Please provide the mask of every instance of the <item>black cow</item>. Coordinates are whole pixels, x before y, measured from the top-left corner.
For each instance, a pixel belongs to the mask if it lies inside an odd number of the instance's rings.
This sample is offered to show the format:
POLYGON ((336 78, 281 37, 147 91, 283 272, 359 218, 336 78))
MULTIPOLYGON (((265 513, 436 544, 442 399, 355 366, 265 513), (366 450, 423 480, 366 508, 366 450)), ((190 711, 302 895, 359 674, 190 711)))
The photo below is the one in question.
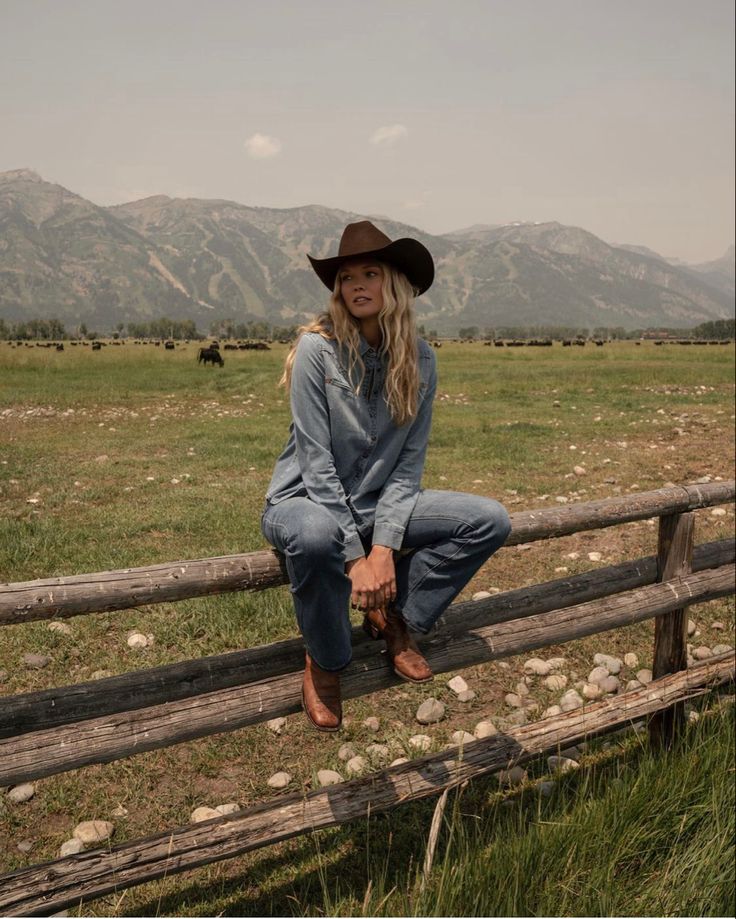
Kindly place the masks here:
POLYGON ((198 363, 203 362, 206 364, 211 363, 214 365, 217 364, 222 368, 224 365, 224 360, 217 349, 211 348, 203 348, 205 347, 199 349, 198 356, 198 363))

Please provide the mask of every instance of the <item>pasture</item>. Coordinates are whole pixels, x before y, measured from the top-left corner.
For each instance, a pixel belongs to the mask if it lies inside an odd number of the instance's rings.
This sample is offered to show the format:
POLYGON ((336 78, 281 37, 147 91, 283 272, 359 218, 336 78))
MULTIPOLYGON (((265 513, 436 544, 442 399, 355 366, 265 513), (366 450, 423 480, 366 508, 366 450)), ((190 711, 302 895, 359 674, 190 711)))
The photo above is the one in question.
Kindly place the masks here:
MULTIPOLYGON (((147 344, 65 351, 0 345, 0 581, 14 581, 263 549, 258 522, 273 463, 285 440, 289 421, 288 400, 276 385, 287 348, 277 344, 269 351, 223 351, 224 367, 197 365, 198 343, 168 351, 147 344)), ((734 475, 734 348, 622 343, 596 348, 501 348, 446 343, 437 352, 440 379, 424 485, 497 497, 512 511, 649 490, 665 485, 734 475)), ((588 777, 567 778, 548 802, 524 793, 501 797, 496 780, 474 783, 455 807, 450 845, 421 899, 408 896, 431 820, 432 804, 413 805, 367 824, 328 831, 86 905, 84 915, 214 915, 430 913, 434 901, 469 916, 468 901, 453 899, 459 875, 473 882, 468 852, 494 852, 518 831, 518 850, 531 877, 517 878, 518 899, 477 902, 479 910, 585 912, 674 912, 681 900, 635 900, 652 883, 635 852, 625 888, 612 861, 600 867, 601 899, 525 899, 522 888, 547 871, 533 856, 545 840, 528 841, 548 823, 567 826, 550 846, 579 833, 600 834, 608 810, 628 799, 605 784, 613 776, 641 805, 628 828, 661 810, 666 789, 656 790, 657 764, 635 743, 622 739, 612 747, 593 746, 588 777), (652 785, 635 785, 640 772, 652 785)), ((38 781, 34 798, 22 805, 0 805, 0 861, 3 871, 52 858, 80 820, 111 819, 116 843, 185 823, 194 807, 232 802, 247 805, 274 795, 265 780, 280 768, 294 775, 292 789, 309 785, 317 769, 342 767, 336 753, 343 742, 388 744, 396 755, 419 755, 405 741, 420 729, 412 717, 421 699, 433 694, 448 704, 448 718, 425 730, 438 750, 454 732, 488 717, 501 727, 510 713, 503 700, 523 676, 521 658, 464 670, 476 698, 458 703, 440 675, 432 687, 403 686, 347 703, 345 729, 336 737, 317 735, 296 715, 278 736, 262 725, 38 781), (369 714, 381 717, 377 735, 362 723, 369 714)), ((101 671, 112 674, 261 644, 296 635, 288 588, 257 594, 229 595, 69 619, 70 635, 41 622, 0 630, 0 694, 11 694, 90 680, 101 671), (146 649, 129 649, 126 636, 135 629, 154 639, 146 649), (29 651, 51 658, 44 667, 31 669, 22 660, 29 651)), ((509 589, 651 554, 657 546, 654 520, 503 550, 478 574, 461 598, 483 589, 509 589)), ((650 666, 653 624, 648 622, 548 651, 565 657, 572 682, 588 673, 595 652, 638 654, 641 668, 650 666)), ((734 763, 727 747, 708 744, 707 721, 723 733, 731 721, 716 715, 702 720, 697 733, 671 760, 671 774, 694 776, 698 763, 734 763)), ((734 644, 733 602, 726 599, 690 609, 695 645, 734 644)), ((697 511, 696 543, 733 535, 733 508, 697 511)), ((724 808, 725 787, 692 789, 692 797, 668 798, 670 808, 724 808)), ((728 906, 724 887, 706 887, 710 900, 693 891, 689 913, 708 911, 707 901, 728 906)), ((557 699, 537 683, 531 688, 540 711, 557 699)), ((585 872, 565 875, 571 891, 584 884, 585 872)), ((673 848, 672 877, 680 878, 682 853, 673 848)), ((674 836, 670 826, 662 827, 661 845, 674 836)))

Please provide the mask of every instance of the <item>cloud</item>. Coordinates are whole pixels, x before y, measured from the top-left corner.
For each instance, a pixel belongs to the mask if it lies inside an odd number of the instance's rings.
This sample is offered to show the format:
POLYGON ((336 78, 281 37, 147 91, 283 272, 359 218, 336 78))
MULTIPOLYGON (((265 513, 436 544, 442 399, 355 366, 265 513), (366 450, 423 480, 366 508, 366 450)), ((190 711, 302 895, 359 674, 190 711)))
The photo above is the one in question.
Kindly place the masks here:
POLYGON ((244 146, 250 157, 254 159, 264 159, 271 158, 278 155, 281 151, 282 147, 281 141, 274 137, 259 133, 255 133, 245 141, 244 146))
POLYGON ((399 140, 408 136, 408 129, 403 124, 393 124, 395 125, 382 126, 376 129, 369 139, 371 144, 385 147, 392 146, 399 140))

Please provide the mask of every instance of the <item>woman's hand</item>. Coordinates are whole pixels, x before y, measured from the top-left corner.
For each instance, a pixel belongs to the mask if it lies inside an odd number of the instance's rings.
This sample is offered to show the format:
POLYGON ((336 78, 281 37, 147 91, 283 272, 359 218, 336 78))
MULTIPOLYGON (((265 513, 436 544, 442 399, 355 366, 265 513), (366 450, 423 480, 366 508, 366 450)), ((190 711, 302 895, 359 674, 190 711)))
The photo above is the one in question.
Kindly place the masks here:
POLYGON ((351 599, 353 606, 365 612, 376 609, 385 610, 388 604, 396 598, 396 582, 393 552, 392 548, 381 546, 373 546, 369 556, 349 562, 346 567, 346 572, 352 583, 352 592, 351 599))

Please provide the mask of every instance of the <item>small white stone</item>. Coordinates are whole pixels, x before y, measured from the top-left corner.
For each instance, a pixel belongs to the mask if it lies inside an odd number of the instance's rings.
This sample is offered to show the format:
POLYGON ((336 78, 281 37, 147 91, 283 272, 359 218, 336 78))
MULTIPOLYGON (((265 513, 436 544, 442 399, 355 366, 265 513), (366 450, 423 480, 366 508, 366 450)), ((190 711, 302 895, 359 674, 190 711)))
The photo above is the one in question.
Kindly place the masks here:
POLYGON ((429 698, 420 705, 416 713, 416 719, 419 723, 426 724, 436 723, 444 718, 445 712, 445 707, 443 703, 433 698, 429 698))
POLYGON ((358 775, 364 772, 369 764, 364 757, 357 755, 349 759, 346 764, 346 770, 349 775, 358 775))
POLYGON ((552 674, 543 680, 544 685, 551 691, 558 691, 564 688, 568 682, 567 676, 563 674, 552 674))
POLYGON ((546 676, 550 673, 552 668, 549 663, 539 658, 531 658, 524 662, 524 672, 528 674, 533 674, 539 676, 546 676))
POLYGON ((475 601, 486 599, 494 595, 490 591, 486 590, 482 590, 474 593, 471 599, 475 601))
POLYGON ((122 805, 117 805, 111 813, 112 816, 122 818, 126 817, 128 814, 127 808, 122 805))
POLYGON ((59 849, 59 856, 64 857, 74 855, 80 853, 84 848, 84 843, 79 839, 73 838, 64 842, 59 849))
POLYGON ((237 812, 241 809, 238 803, 231 802, 230 803, 226 803, 215 806, 214 810, 218 813, 223 816, 233 814, 237 812))
POLYGON ((449 680, 447 684, 450 689, 457 694, 458 694, 467 690, 468 686, 466 682, 462 676, 456 676, 449 680))
POLYGON ((338 784, 343 782, 343 779, 341 775, 335 771, 326 769, 317 771, 317 780, 320 786, 323 787, 338 784))
POLYGON ((495 726, 491 721, 484 720, 477 723, 474 729, 474 737, 477 739, 483 739, 497 734, 498 732, 495 726))
POLYGON ((573 469, 575 476, 586 476, 587 472, 585 468, 579 465, 575 465, 573 469))
POLYGON ((564 574, 569 572, 569 568, 566 566, 557 566, 559 567, 555 567, 554 572, 556 573, 560 573, 564 574))
POLYGON ((606 666, 595 666, 588 676, 587 682, 593 684, 598 684, 611 675, 606 666))
POLYGON ((473 735, 460 729, 459 731, 453 732, 451 736, 451 740, 453 744, 461 746, 468 743, 474 742, 476 739, 473 735))
POLYGON ((112 676, 112 671, 105 669, 101 669, 93 672, 90 677, 91 680, 95 680, 107 678, 112 676))
POLYGON ((598 562, 602 560, 602 553, 597 551, 592 551, 588 553, 588 559, 593 562, 598 562))
POLYGON ((705 660, 713 656, 713 652, 709 647, 705 646, 701 646, 694 649, 692 655, 695 660, 705 660))
POLYGON ((281 771, 274 774, 266 781, 270 788, 280 789, 286 787, 292 780, 292 776, 286 772, 281 771))
POLYGON ((552 657, 547 660, 547 662, 553 672, 557 672, 565 666, 566 662, 565 658, 561 657, 552 657))
POLYGON ((691 619, 688 619, 687 628, 687 633, 688 637, 692 637, 695 633, 697 629, 697 625, 695 621, 691 619))
POLYGON ((200 806, 193 811, 190 816, 190 823, 199 823, 211 819, 220 817, 221 815, 218 811, 213 808, 206 806, 200 806))
POLYGON ((693 723, 699 720, 700 716, 699 712, 695 710, 690 710, 687 714, 687 722, 693 723))
POLYGON ((724 508, 713 508, 711 511, 711 516, 718 517, 726 516, 727 512, 724 508))
POLYGON ((457 694, 457 700, 462 703, 467 703, 471 701, 476 697, 476 692, 470 689, 468 689, 457 694))
POLYGON ((286 725, 287 721, 286 717, 276 717, 278 718, 271 719, 266 722, 266 727, 275 734, 280 735, 286 725))
POLYGON ((390 767, 398 766, 410 762, 409 758, 404 757, 400 757, 390 762, 390 767))
POLYGON ((526 780, 527 776, 526 770, 519 766, 511 767, 513 768, 500 770, 497 774, 498 784, 511 786, 521 784, 526 780))
POLYGON ((515 685, 515 693, 523 698, 524 697, 529 695, 529 689, 526 683, 521 681, 515 685))
POLYGON ((723 622, 715 620, 711 624, 711 629, 718 631, 722 631, 726 629, 723 622))
POLYGON ((568 553, 565 557, 570 560, 576 560, 580 557, 580 553, 576 551, 571 551, 573 552, 568 553))
POLYGON ((127 639, 127 645, 132 649, 144 649, 150 644, 147 636, 139 632, 133 632, 127 639))
POLYGON ((618 678, 612 675, 607 677, 599 682, 600 689, 605 693, 614 693, 618 691, 620 687, 620 682, 618 678))
POLYGON ((73 830, 73 836, 86 844, 94 843, 104 841, 108 839, 113 835, 115 828, 112 822, 101 820, 92 820, 79 823, 73 830))
POLYGON ((35 794, 35 786, 30 783, 23 783, 12 788, 7 794, 7 799, 14 804, 24 803, 31 799, 35 794))
POLYGON ((569 499, 565 496, 556 496, 555 499, 556 502, 562 504, 567 504, 569 499))
POLYGON ((573 759, 563 756, 550 755, 547 760, 550 771, 561 773, 563 774, 579 768, 579 764, 573 759))
POLYGON ((368 716, 363 722, 363 726, 370 730, 374 732, 378 732, 380 728, 380 722, 378 718, 374 716, 368 716))
POLYGON ((584 705, 584 701, 576 689, 571 689, 563 695, 560 701, 560 707, 563 712, 571 711, 579 708, 584 705))
POLYGON ((637 679, 633 679, 626 682, 625 691, 630 691, 642 688, 643 684, 637 679))
POLYGON ((598 684, 592 683, 585 683, 582 688, 582 694, 584 698, 591 700, 599 698, 604 693, 598 684))
POLYGON ((339 748, 338 753, 338 758, 342 761, 347 761, 356 755, 355 748, 350 743, 345 743, 339 748))
POLYGON ((634 668, 638 666, 639 662, 638 656, 634 652, 630 652, 624 655, 624 664, 629 668, 634 668))
POLYGON ((712 649, 713 656, 727 653, 733 650, 731 646, 724 644, 715 644, 712 649))
POLYGON ((507 693, 504 698, 506 705, 513 708, 519 708, 523 706, 523 700, 518 694, 514 693, 507 693))
POLYGON ((53 621, 48 623, 47 627, 49 631, 66 636, 72 636, 72 629, 67 623, 60 621, 53 621))
POLYGON ((409 737, 408 744, 415 749, 422 751, 426 751, 431 747, 432 741, 429 736, 422 734, 419 734, 409 737))
POLYGON ((606 654, 598 653, 594 655, 594 664, 606 667, 610 674, 618 674, 622 667, 622 662, 619 658, 606 654))
POLYGON ((647 668, 643 668, 635 674, 636 678, 642 685, 646 685, 652 681, 653 677, 652 670, 647 668))

